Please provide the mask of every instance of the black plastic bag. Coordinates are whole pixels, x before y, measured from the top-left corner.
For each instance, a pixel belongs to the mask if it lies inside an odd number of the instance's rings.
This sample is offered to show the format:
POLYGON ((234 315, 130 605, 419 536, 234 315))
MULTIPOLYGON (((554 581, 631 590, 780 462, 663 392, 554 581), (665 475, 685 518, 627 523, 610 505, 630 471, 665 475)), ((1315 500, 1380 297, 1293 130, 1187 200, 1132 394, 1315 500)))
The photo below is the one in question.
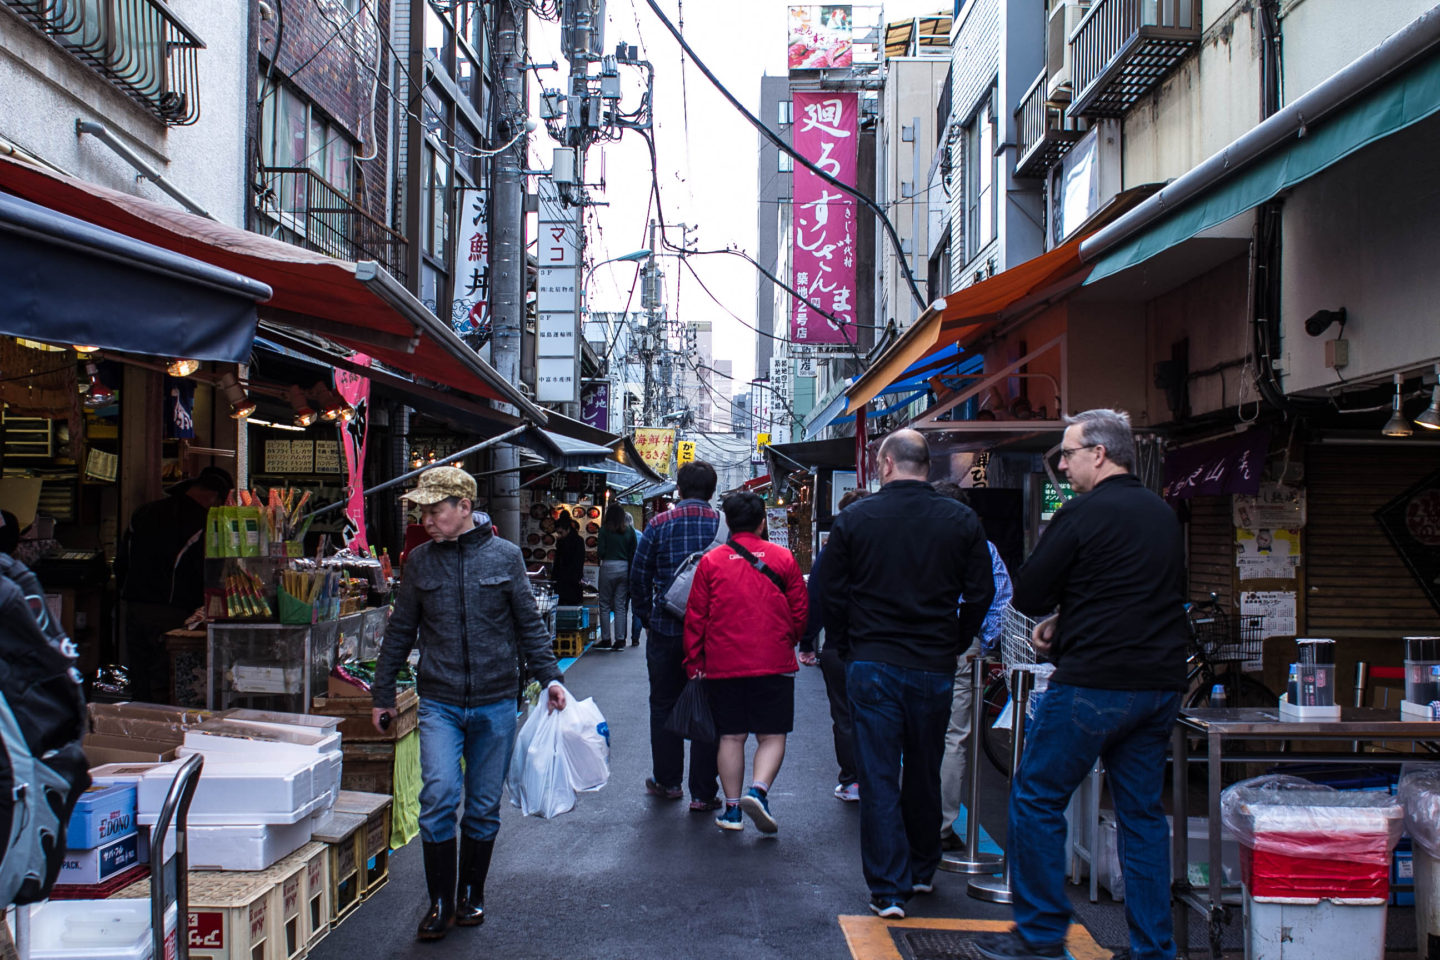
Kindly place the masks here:
POLYGON ((689 740, 710 743, 716 740, 715 727, 704 678, 693 678, 688 680, 677 699, 665 726, 668 731, 689 740))

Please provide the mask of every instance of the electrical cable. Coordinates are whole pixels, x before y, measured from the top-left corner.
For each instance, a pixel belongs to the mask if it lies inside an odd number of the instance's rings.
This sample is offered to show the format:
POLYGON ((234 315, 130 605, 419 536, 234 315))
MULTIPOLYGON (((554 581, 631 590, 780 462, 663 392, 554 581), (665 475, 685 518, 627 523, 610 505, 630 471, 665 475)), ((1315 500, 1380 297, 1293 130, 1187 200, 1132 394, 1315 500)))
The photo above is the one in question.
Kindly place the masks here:
POLYGON ((756 117, 736 99, 699 57, 654 0, 645 0, 648 6, 689 56, 694 64, 730 104, 776 146, 825 182, 845 191, 871 210, 881 222, 899 260, 912 295, 922 312, 928 306, 918 286, 896 231, 883 210, 867 195, 855 187, 844 183, 820 168, 797 152, 777 134, 756 117))

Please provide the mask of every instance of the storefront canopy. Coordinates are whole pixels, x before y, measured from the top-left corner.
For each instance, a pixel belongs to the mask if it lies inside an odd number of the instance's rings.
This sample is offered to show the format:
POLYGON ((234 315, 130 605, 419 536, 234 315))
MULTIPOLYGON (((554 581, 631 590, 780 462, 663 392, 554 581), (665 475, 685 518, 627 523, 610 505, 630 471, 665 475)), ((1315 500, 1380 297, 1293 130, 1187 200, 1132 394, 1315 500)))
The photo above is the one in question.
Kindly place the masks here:
POLYGON ((256 303, 272 296, 271 287, 247 277, 108 230, 11 195, 0 193, 0 302, 0 333, 43 341, 90 345, 113 350, 236 363, 248 358, 256 326, 256 303))
MULTIPOLYGON (((176 209, 8 159, 0 158, 0 188, 58 212, 255 279, 274 289, 261 311, 264 317, 291 328, 309 330, 346 347, 378 359, 390 366, 470 394, 515 405, 528 418, 543 425, 547 414, 497 372, 376 263, 343 261, 176 209)), ((161 348, 151 342, 142 352, 157 353, 161 348)))
POLYGON ((919 318, 846 392, 846 414, 854 413, 881 393, 884 388, 902 378, 908 369, 949 346, 967 347, 997 321, 1079 287, 1090 269, 1079 262, 1080 239, 1076 238, 1040 256, 934 302, 919 318))
POLYGON ((1440 112, 1440 62, 1433 45, 1440 42, 1440 14, 1434 9, 1341 72, 1292 103, 1103 230, 1098 231, 1082 244, 1082 259, 1094 266, 1085 282, 1090 285, 1143 262, 1269 200, 1379 140, 1440 112))

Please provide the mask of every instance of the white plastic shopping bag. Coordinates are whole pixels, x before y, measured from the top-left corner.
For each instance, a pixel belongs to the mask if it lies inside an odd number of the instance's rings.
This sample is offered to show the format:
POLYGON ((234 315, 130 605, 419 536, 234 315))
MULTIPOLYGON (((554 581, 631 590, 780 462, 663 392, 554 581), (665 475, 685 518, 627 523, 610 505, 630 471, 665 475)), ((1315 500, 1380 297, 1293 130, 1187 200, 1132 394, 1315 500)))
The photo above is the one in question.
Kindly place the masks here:
POLYGON ((591 697, 577 702, 567 696, 567 706, 559 715, 564 755, 566 759, 570 786, 577 792, 597 791, 609 781, 609 731, 605 718, 591 697))
POLYGON ((562 738, 561 712, 550 710, 544 699, 531 710, 517 737, 507 782, 512 804, 520 808, 523 814, 552 818, 574 809, 576 797, 570 782, 562 738))

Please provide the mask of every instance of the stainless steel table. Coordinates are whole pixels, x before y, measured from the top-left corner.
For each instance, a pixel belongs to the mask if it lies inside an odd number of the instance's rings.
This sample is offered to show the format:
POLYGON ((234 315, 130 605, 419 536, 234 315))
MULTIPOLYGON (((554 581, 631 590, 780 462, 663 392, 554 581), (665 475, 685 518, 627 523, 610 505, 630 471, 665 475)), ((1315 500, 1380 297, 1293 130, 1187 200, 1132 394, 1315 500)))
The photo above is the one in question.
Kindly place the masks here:
POLYGON ((1172 873, 1176 938, 1182 956, 1189 957, 1189 910, 1194 910, 1207 917, 1210 958, 1219 959, 1221 931, 1228 919, 1229 909, 1223 898, 1222 833, 1220 822, 1221 766, 1228 763, 1350 763, 1368 765, 1399 764, 1416 759, 1415 753, 1358 753, 1358 744, 1380 741, 1440 742, 1440 723, 1401 719, 1399 710, 1343 707, 1340 720, 1312 721, 1281 720, 1278 708, 1200 708, 1183 710, 1172 733, 1173 785, 1172 873), (1195 888, 1187 880, 1188 766, 1203 761, 1207 767, 1209 833, 1208 837, 1209 879, 1207 887, 1195 888), (1237 741, 1277 741, 1282 747, 1294 741, 1349 741, 1354 752, 1340 753, 1253 751, 1226 754, 1226 744, 1237 741), (1190 756, 1192 739, 1204 740, 1205 756, 1190 756))

